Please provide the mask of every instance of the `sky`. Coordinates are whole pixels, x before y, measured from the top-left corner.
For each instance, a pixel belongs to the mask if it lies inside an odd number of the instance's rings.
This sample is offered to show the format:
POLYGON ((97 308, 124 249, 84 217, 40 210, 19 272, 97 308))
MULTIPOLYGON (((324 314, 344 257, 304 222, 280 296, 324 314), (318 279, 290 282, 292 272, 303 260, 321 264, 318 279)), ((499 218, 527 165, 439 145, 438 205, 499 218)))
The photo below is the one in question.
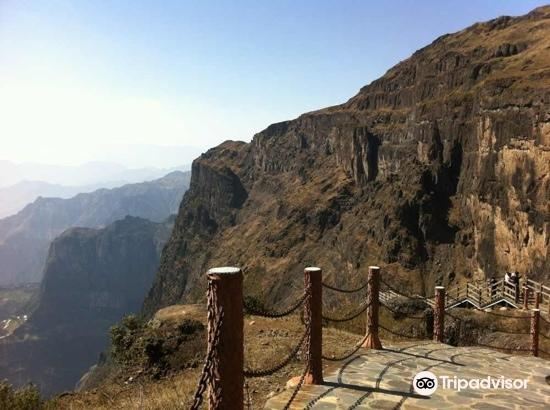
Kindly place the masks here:
POLYGON ((0 0, 0 160, 68 165, 107 160, 133 167, 153 166, 167 167, 180 165, 179 153, 187 149, 195 155, 228 139, 248 140, 272 123, 294 118, 305 112, 344 102, 391 67, 439 36, 500 15, 522 15, 545 2, 524 0, 430 1, 262 0, 251 1, 117 0, 106 1, 88 0, 0 0))

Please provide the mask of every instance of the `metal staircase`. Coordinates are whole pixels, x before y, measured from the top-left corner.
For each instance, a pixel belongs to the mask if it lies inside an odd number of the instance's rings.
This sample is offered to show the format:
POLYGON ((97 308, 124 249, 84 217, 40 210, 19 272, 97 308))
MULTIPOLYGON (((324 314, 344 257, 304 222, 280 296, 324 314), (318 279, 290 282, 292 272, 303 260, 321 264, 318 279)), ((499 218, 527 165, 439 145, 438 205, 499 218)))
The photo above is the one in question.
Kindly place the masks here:
MULTIPOLYGON (((511 284, 507 284, 504 279, 491 283, 480 283, 470 282, 453 286, 447 289, 446 293, 445 308, 449 309, 462 306, 463 307, 469 306, 478 309, 488 309, 501 306, 517 309, 526 307, 531 308, 537 306, 541 309, 541 312, 550 314, 550 287, 529 279, 525 279, 521 285, 515 286, 511 284), (536 299, 538 296, 538 305, 536 299)), ((382 303, 387 303, 396 298, 400 297, 399 293, 392 290, 382 290, 379 297, 382 303)), ((426 303, 432 307, 434 306, 434 298, 424 298, 418 295, 418 299, 423 299, 426 303)))

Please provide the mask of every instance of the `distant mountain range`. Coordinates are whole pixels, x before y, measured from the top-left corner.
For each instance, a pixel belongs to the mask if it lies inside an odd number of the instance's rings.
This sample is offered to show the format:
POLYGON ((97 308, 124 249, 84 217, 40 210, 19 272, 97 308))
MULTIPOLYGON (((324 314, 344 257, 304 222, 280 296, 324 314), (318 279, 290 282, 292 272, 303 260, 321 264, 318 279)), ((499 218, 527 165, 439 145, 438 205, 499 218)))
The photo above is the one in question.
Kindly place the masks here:
POLYGON ((140 168, 129 168, 113 162, 91 162, 76 166, 65 166, 31 163, 17 163, 0 159, 0 187, 7 187, 23 181, 41 181, 54 184, 73 186, 80 186, 93 185, 106 187, 114 184, 121 185, 125 183, 134 183, 159 178, 173 171, 189 171, 190 165, 183 164, 177 167, 163 168, 146 167, 140 168))
MULTIPOLYGON (((29 313, 29 320, 16 330, 13 335, 1 340, 0 380, 7 378, 11 383, 20 386, 32 381, 47 395, 73 388, 82 375, 98 358, 107 345, 109 327, 121 319, 123 315, 139 311, 143 299, 150 286, 159 262, 160 253, 171 232, 174 216, 161 223, 154 223, 141 218, 127 217, 102 229, 78 228, 69 229, 53 241, 50 247, 40 291, 29 313)), ((175 179, 173 175, 166 179, 175 179)))
POLYGON ((0 220, 0 287, 40 281, 50 242, 65 230, 72 227, 88 227, 95 228, 105 226, 128 215, 145 218, 154 222, 160 222, 177 211, 182 197, 189 184, 190 172, 175 171, 159 179, 151 181, 127 185, 112 189, 102 189, 89 193, 79 194, 69 199, 51 198, 39 198, 15 215, 0 220))
POLYGON ((27 205, 33 202, 39 197, 69 198, 80 193, 92 192, 98 189, 105 188, 112 188, 123 185, 127 182, 119 181, 115 181, 99 184, 76 186, 69 186, 49 183, 42 181, 27 181, 25 180, 8 187, 0 188, 0 218, 4 218, 15 214, 21 210, 27 205))

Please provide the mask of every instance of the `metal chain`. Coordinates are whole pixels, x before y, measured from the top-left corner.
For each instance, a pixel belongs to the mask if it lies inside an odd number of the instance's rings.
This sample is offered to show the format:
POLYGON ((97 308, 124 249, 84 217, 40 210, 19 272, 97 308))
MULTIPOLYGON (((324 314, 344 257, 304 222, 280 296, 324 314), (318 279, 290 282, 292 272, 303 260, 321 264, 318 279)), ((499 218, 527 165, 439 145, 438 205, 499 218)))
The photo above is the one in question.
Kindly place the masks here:
POLYGON ((510 351, 527 352, 531 352, 531 349, 523 348, 512 348, 502 347, 491 345, 483 344, 479 343, 475 343, 476 346, 484 347, 485 348, 489 348, 493 349, 510 351))
POLYGON ((355 346, 355 347, 351 352, 347 353, 342 356, 336 357, 334 356, 330 357, 323 355, 322 354, 322 359, 329 361, 341 361, 345 360, 349 358, 355 354, 360 350, 363 343, 364 343, 368 336, 368 334, 366 334, 355 346))
POLYGON ((342 293, 355 293, 360 291, 364 289, 368 286, 368 282, 361 286, 357 288, 353 289, 343 289, 327 284, 323 282, 322 285, 324 287, 331 290, 342 293))
POLYGON ((249 385, 247 380, 245 380, 245 386, 247 397, 247 410, 251 410, 252 409, 250 396, 249 385))
POLYGON ((421 320, 427 318, 424 316, 418 316, 410 315, 399 312, 396 311, 385 304, 384 303, 380 303, 380 307, 381 306, 385 308, 395 315, 407 317, 408 318, 421 320))
POLYGON ((528 315, 521 315, 523 316, 515 315, 510 315, 502 314, 484 310, 483 309, 475 308, 475 310, 495 316, 513 319, 526 319, 531 317, 528 315))
MULTIPOLYGON (((213 364, 215 360, 215 356, 220 339, 224 313, 221 309, 214 326, 208 328, 208 334, 207 338, 208 342, 208 348, 202 371, 195 394, 191 410, 198 410, 203 402, 203 395, 208 386, 208 383, 212 377, 213 364)), ((208 323, 213 323, 215 314, 214 309, 214 295, 212 282, 209 281, 207 295, 207 311, 208 323)), ((219 391, 213 393, 217 395, 222 393, 219 391)))
POLYGON ((354 319, 360 315, 365 312, 370 305, 372 303, 365 303, 363 307, 361 307, 359 311, 355 313, 348 317, 340 318, 335 318, 323 315, 322 314, 322 319, 333 322, 344 322, 349 321, 354 319))
POLYGON ((387 332, 396 336, 405 338, 414 339, 421 339, 421 337, 409 335, 404 334, 396 332, 385 327, 380 325, 379 327, 387 332))
POLYGON ((269 376, 279 371, 289 364, 293 358, 297 355, 299 351, 307 337, 309 328, 307 326, 304 332, 300 339, 299 343, 294 347, 290 353, 286 358, 276 365, 270 368, 261 370, 257 370, 245 369, 244 372, 245 377, 253 378, 258 377, 262 377, 269 376))
MULTIPOLYGON (((306 363, 303 371, 299 381, 286 404, 283 409, 288 410, 296 397, 298 393, 304 384, 305 378, 309 370, 309 365, 310 361, 308 356, 306 354, 306 363)), ((306 333, 308 336, 305 341, 305 351, 309 353, 311 349, 310 350, 311 340, 311 322, 308 320, 306 324, 306 333)), ((308 290, 308 295, 312 294, 309 291, 311 289, 308 290)))
POLYGON ((249 314, 269 318, 279 318, 287 316, 291 314, 297 310, 301 306, 302 306, 307 297, 307 292, 305 292, 296 303, 285 310, 280 312, 271 312, 264 309, 258 309, 251 306, 245 303, 245 310, 247 314, 249 314))
POLYGON ((417 296, 413 296, 407 295, 400 291, 394 288, 385 282, 381 280, 380 282, 385 286, 391 291, 399 295, 400 296, 413 300, 420 300, 424 301, 428 299, 430 299, 430 297, 417 296))
POLYGON ((445 313, 445 316, 448 316, 460 322, 462 322, 463 319, 450 313, 447 310, 445 313))
POLYGON ((309 368, 309 366, 307 362, 304 368, 304 369, 304 370, 297 385, 296 386, 288 401, 283 409, 288 410, 293 402, 304 383, 306 375, 307 375, 309 368))
POLYGON ((488 328, 491 332, 495 332, 507 334, 516 335, 529 335, 530 333, 530 331, 526 332, 514 332, 506 330, 488 328))

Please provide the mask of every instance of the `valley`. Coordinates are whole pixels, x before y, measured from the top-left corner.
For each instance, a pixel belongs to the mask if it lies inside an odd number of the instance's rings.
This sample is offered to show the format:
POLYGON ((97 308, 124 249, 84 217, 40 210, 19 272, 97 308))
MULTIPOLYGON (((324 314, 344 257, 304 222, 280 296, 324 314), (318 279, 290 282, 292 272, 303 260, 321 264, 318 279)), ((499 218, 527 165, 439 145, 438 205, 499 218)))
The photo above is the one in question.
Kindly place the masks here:
POLYGON ((69 199, 53 198, 39 198, 15 215, 0 220, 0 286, 12 286, 24 283, 37 283, 41 280, 50 242, 65 230, 74 227, 87 227, 94 228, 103 227, 128 215, 145 218, 155 222, 161 222, 177 211, 181 199, 189 184, 189 173, 176 171, 156 180, 127 185, 111 189, 102 189, 89 193, 79 194, 69 199))
MULTIPOLYGON (((68 409, 199 409, 200 392, 212 408, 227 408, 227 397, 246 398, 247 408, 421 408, 425 407, 493 408, 536 408, 549 403, 550 295, 550 6, 542 6, 518 17, 500 16, 438 37, 361 88, 344 103, 305 112, 296 118, 272 123, 246 141, 225 140, 194 159, 189 173, 176 170, 159 177, 157 169, 129 170, 105 163, 82 165, 95 176, 131 175, 135 183, 77 193, 65 186, 23 185, 0 189, 5 194, 4 209, 21 209, 0 220, 0 382, 0 407, 11 388, 22 389, 34 383, 32 410, 68 409), (415 372, 446 370, 469 378, 506 373, 531 381, 532 392, 442 392, 430 398, 414 392, 415 372), (35 197, 36 190, 57 193, 68 198, 35 197), (514 284, 510 272, 520 275, 514 284)), ((195 119, 210 130, 222 110, 236 116, 241 106, 212 107, 212 116, 193 110, 206 84, 198 80, 185 88, 185 110, 160 114, 162 103, 148 99, 144 116, 177 125, 169 136, 179 135, 195 119)), ((272 88, 252 87, 255 99, 279 103, 272 88)), ((304 39, 305 46, 276 58, 278 67, 312 49, 304 39)), ((8 180, 26 171, 10 161, 0 161, 8 180)), ((162 139, 165 128, 145 128, 151 139, 162 139)), ((158 82, 154 77, 158 95, 172 88, 158 82)), ((310 76, 308 68, 299 66, 300 76, 310 76)), ((46 175, 65 168, 41 168, 46 175)), ((169 158, 170 145, 158 149, 169 158)), ((356 46, 368 51, 367 41, 356 46)), ((314 88, 324 87, 320 77, 314 88)))
POLYGON ((12 288, 0 288, 0 339, 4 338, 10 335, 20 326, 25 323, 28 318, 28 313, 31 309, 32 301, 38 293, 39 286, 35 284, 28 284, 12 288))

